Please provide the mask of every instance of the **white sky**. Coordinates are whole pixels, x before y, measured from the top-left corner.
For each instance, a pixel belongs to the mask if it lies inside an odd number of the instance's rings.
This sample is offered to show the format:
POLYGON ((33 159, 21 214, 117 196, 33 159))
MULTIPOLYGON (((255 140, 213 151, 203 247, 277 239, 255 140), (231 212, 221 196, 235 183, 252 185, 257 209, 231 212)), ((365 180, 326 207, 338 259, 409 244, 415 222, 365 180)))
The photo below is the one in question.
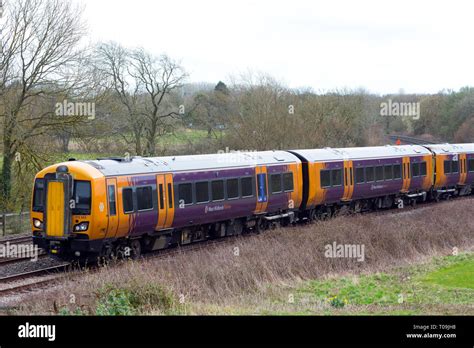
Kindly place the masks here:
POLYGON ((317 91, 338 88, 354 88, 363 87, 374 93, 395 93, 402 89, 407 93, 437 92, 442 89, 458 89, 463 86, 474 85, 474 1, 363 1, 239 0, 76 0, 85 5, 84 15, 93 42, 113 40, 130 47, 141 46, 155 54, 165 53, 180 61, 189 75, 189 82, 209 82, 228 81, 229 75, 237 75, 248 70, 266 72, 292 87, 311 87, 317 91))

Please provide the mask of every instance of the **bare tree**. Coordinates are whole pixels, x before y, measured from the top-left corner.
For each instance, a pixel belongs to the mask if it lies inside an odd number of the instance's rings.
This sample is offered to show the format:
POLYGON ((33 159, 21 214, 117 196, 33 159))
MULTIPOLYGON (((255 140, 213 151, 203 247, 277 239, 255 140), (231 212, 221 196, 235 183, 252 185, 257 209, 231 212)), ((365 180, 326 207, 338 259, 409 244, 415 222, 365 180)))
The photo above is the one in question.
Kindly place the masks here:
POLYGON ((147 155, 152 156, 156 154, 156 144, 157 136, 164 134, 168 125, 166 121, 171 117, 179 116, 178 110, 170 106, 168 98, 173 91, 181 87, 186 75, 180 65, 165 55, 158 57, 154 57, 142 49, 138 49, 131 52, 130 59, 131 66, 130 73, 135 80, 136 84, 145 95, 145 107, 143 113, 146 120, 145 133, 147 155))
POLYGON ((145 122, 142 109, 142 101, 140 97, 140 85, 130 78, 130 65, 129 60, 130 58, 129 51, 117 43, 110 42, 98 45, 93 62, 99 81, 103 76, 104 88, 111 88, 121 104, 125 108, 126 118, 131 134, 127 134, 120 125, 115 124, 114 129, 114 133, 120 135, 127 144, 133 143, 136 155, 142 155, 143 152, 142 139, 144 131, 145 122))
POLYGON ((15 2, 7 2, 4 14, 6 19, 1 31, 1 49, 3 54, 0 60, 0 118, 3 141, 3 151, 2 184, 1 191, 5 200, 9 199, 11 192, 11 177, 12 165, 15 154, 29 145, 31 139, 45 134, 55 125, 78 121, 73 118, 58 118, 54 113, 54 107, 37 109, 31 107, 40 103, 39 99, 47 99, 56 94, 65 94, 78 86, 77 67, 82 57, 77 45, 84 33, 80 8, 72 6, 70 2, 58 0, 19 0, 15 2))

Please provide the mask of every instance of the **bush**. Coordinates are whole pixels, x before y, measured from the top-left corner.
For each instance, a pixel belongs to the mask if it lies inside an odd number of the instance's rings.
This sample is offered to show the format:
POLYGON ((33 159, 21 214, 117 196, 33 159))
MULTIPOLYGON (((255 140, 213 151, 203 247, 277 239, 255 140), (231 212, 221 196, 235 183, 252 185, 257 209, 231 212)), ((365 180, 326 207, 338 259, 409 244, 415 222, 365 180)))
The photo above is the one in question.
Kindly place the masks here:
POLYGON ((98 294, 98 299, 96 311, 97 315, 132 315, 145 313, 151 311, 158 311, 164 313, 169 313, 174 307, 174 298, 160 285, 155 283, 143 284, 133 280, 123 287, 115 287, 109 284, 104 287, 98 294))

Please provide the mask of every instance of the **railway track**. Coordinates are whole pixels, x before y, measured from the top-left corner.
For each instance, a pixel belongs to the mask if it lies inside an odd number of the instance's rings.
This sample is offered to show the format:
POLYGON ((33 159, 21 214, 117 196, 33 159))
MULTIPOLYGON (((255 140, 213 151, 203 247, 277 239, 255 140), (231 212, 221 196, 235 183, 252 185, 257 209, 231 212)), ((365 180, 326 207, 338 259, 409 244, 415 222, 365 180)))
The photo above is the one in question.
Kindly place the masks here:
POLYGON ((22 236, 11 237, 3 239, 0 240, 0 244, 7 244, 5 243, 14 244, 32 243, 32 239, 31 235, 20 235, 22 236))
POLYGON ((20 292, 26 290, 30 290, 36 287, 43 285, 49 284, 64 277, 64 272, 72 265, 69 263, 64 263, 62 264, 48 267, 7 276, 0 278, 0 284, 7 286, 0 288, 0 295, 3 295, 15 292, 20 292), (48 277, 36 280, 37 281, 26 283, 16 283, 22 280, 33 279, 36 277, 44 276, 46 275, 53 275, 53 277, 48 277))

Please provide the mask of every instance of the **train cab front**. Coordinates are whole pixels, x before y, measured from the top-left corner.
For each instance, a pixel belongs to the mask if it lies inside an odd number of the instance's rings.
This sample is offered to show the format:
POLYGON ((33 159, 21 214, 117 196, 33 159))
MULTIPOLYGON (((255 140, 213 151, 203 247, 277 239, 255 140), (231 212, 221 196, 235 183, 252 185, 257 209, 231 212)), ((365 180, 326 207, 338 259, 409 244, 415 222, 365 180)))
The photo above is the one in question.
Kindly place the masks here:
POLYGON ((75 167, 65 164, 59 164, 45 169, 36 175, 32 199, 31 216, 33 239, 33 243, 49 253, 62 259, 78 258, 94 249, 89 238, 92 222, 92 190, 91 179, 70 167, 75 167))

